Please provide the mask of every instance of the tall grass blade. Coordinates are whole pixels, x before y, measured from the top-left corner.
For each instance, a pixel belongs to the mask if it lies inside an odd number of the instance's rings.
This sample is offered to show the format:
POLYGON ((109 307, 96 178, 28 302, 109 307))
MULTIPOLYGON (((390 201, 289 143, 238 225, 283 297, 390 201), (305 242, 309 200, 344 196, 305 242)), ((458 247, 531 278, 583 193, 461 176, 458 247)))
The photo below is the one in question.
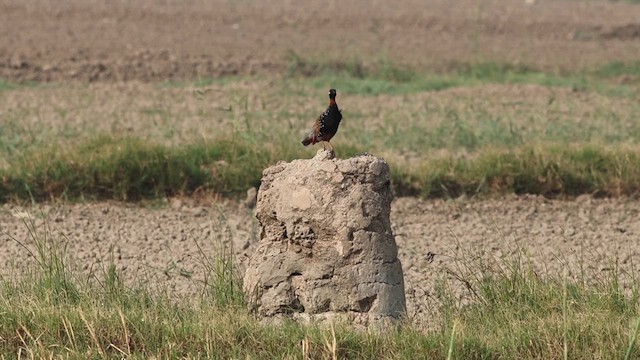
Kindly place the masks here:
POLYGON ((630 337, 629 343, 624 359, 627 360, 631 359, 635 346, 640 328, 640 318, 636 318, 635 325, 632 333, 630 337))

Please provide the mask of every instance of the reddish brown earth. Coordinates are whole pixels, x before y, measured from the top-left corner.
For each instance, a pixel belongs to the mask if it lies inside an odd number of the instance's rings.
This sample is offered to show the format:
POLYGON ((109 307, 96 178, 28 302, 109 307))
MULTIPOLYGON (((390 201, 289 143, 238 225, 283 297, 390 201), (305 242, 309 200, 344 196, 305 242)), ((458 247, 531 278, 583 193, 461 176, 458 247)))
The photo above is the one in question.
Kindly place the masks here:
POLYGON ((7 80, 60 81, 141 80, 145 81, 186 80, 236 74, 281 73, 286 71, 295 54, 305 59, 338 63, 359 60, 368 65, 386 58, 398 63, 420 68, 444 69, 457 63, 488 61, 522 64, 552 70, 591 67, 612 61, 636 61, 640 52, 640 6, 622 2, 541 0, 531 5, 522 0, 406 0, 393 6, 382 0, 266 2, 254 1, 191 0, 182 2, 159 1, 113 2, 74 0, 55 2, 32 0, 1 0, 0 5, 0 78, 7 80))
MULTIPOLYGON (((393 6, 383 0, 258 2, 254 1, 139 1, 135 2, 0 0, 0 79, 12 81, 105 82, 134 80, 141 81, 190 80, 236 74, 285 74, 296 54, 304 59, 340 63, 359 59, 367 66, 386 58, 411 67, 444 70, 461 62, 488 61, 523 64, 552 71, 594 67, 614 61, 637 61, 640 53, 640 6, 621 2, 541 0, 531 5, 522 0, 407 0, 393 6)), ((566 268, 569 276, 607 274, 617 265, 621 271, 632 273, 640 248, 638 244, 640 203, 631 199, 592 199, 584 196, 574 201, 551 201, 536 197, 480 200, 428 201, 406 198, 395 200, 391 214, 403 265, 411 315, 429 314, 435 281, 463 261, 509 259, 523 250, 540 273, 559 274, 566 268)), ((46 204, 26 208, 6 203, 0 210, 0 274, 18 277, 33 266, 33 243, 23 219, 34 218, 37 229, 66 243, 71 262, 87 273, 100 274, 111 260, 128 280, 176 290, 176 294, 196 294, 205 278, 206 259, 218 255, 221 244, 233 245, 241 266, 259 235, 252 212, 238 203, 181 199, 157 207, 116 203, 78 204, 46 204)))

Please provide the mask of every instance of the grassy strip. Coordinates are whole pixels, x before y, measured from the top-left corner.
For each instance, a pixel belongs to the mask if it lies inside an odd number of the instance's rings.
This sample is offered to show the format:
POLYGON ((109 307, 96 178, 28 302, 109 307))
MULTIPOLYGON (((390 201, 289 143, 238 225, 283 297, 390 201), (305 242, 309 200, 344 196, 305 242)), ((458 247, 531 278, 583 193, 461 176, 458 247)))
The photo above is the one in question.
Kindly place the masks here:
MULTIPOLYGON (((486 63, 472 64, 451 64, 449 69, 437 72, 431 71, 423 73, 405 69, 384 63, 380 66, 362 74, 350 71, 349 68, 330 71, 319 72, 320 76, 312 77, 309 82, 313 87, 324 88, 327 82, 340 89, 351 94, 372 95, 388 94, 392 95, 405 94, 428 91, 439 91, 455 87, 474 86, 485 84, 536 84, 546 86, 561 86, 582 89, 590 88, 589 74, 585 73, 566 74, 560 75, 547 73, 526 67, 507 64, 486 63)), ((597 81, 596 84, 600 85, 603 81, 597 81)), ((597 80, 604 80, 604 75, 597 80)))
POLYGON ((371 64, 357 58, 350 61, 327 61, 305 58, 293 52, 289 55, 287 76, 292 77, 308 77, 310 85, 324 89, 329 81, 333 86, 351 94, 372 95, 389 94, 394 95, 430 91, 437 91, 455 87, 488 84, 536 84, 549 87, 556 86, 568 87, 578 90, 590 90, 606 95, 625 97, 634 96, 637 92, 636 87, 619 84, 619 77, 626 76, 637 81, 640 70, 640 62, 613 62, 602 65, 594 69, 559 73, 550 73, 522 64, 486 62, 472 63, 450 63, 439 69, 412 69, 398 65, 382 57, 371 64))
POLYGON ((484 262, 461 257, 457 265, 435 290, 433 298, 443 316, 426 332, 424 324, 409 320, 400 328, 382 333, 359 332, 341 324, 333 328, 299 325, 290 321, 278 326, 264 326, 245 310, 240 290, 240 280, 228 271, 233 264, 229 258, 207 258, 210 282, 206 284, 200 299, 172 301, 167 294, 152 292, 147 285, 131 286, 124 284, 115 266, 109 265, 101 279, 91 278, 73 271, 63 247, 50 233, 40 231, 27 220, 33 238, 22 245, 33 254, 38 265, 33 272, 15 281, 0 277, 0 355, 34 358, 244 358, 260 359, 289 358, 409 359, 428 358, 499 359, 560 358, 565 351, 572 358, 634 358, 640 355, 636 346, 639 297, 637 280, 615 273, 608 275, 597 273, 590 284, 557 275, 543 278, 532 270, 522 258, 484 262), (472 292, 470 304, 460 305, 455 290, 461 283, 472 292), (626 278, 630 293, 626 293, 621 284, 626 278))
MULTIPOLYGON (((262 169, 274 160, 272 152, 245 141, 234 139, 228 139, 208 144, 200 143, 178 148, 157 145, 134 138, 121 138, 101 137, 74 148, 54 148, 34 152, 17 160, 11 168, 4 173, 0 193, 0 199, 7 201, 12 197, 37 200, 62 197, 71 199, 82 197, 128 200, 179 194, 190 194, 199 190, 212 190, 225 195, 237 194, 252 186, 258 185, 262 169)), ((281 149, 280 155, 286 156, 287 149, 281 149)))
MULTIPOLYGON (((552 73, 523 64, 492 62, 480 62, 474 63, 452 62, 434 67, 412 68, 397 64, 382 56, 373 60, 357 58, 345 61, 335 61, 324 59, 307 58, 291 51, 287 56, 286 70, 281 75, 290 80, 304 79, 309 84, 320 89, 326 89, 328 83, 346 93, 365 95, 394 95, 420 92, 445 90, 453 87, 472 86, 486 84, 535 84, 552 87, 568 87, 578 90, 594 91, 604 95, 634 98, 637 94, 637 86, 640 75, 640 61, 630 62, 610 62, 588 70, 568 70, 552 73), (619 80, 626 76, 625 85, 619 80)), ((172 81, 161 83, 161 87, 183 87, 187 85, 195 87, 206 87, 215 84, 229 84, 245 78, 235 76, 214 78, 206 78, 193 81, 172 81)), ((0 79, 0 91, 40 86, 37 82, 13 82, 0 79)))
MULTIPOLYGON (((240 195, 250 187, 259 185, 262 170, 278 161, 312 157, 309 151, 294 144, 282 141, 276 146, 265 146, 243 138, 227 139, 209 143, 198 143, 176 148, 157 145, 137 139, 100 137, 77 147, 46 149, 15 159, 9 168, 0 173, 0 202, 15 199, 28 199, 39 201, 55 198, 77 199, 82 198, 132 200, 180 194, 188 195, 201 190, 212 191, 228 196, 240 195)), ((472 158, 456 157, 429 158, 404 164, 391 164, 393 181, 398 195, 421 195, 425 197, 456 197, 462 195, 513 193, 541 194, 547 196, 573 196, 589 193, 607 196, 630 195, 640 191, 640 148, 620 148, 608 149, 596 146, 570 147, 550 146, 509 151, 503 150, 485 150, 472 158)), ((338 154, 344 158, 364 152, 352 147, 341 147, 338 154)))
POLYGON ((640 189, 640 153, 639 149, 607 149, 596 146, 566 147, 550 146, 537 148, 526 148, 510 151, 500 150, 486 151, 473 158, 464 159, 451 157, 428 160, 416 169, 405 170, 401 168, 395 171, 394 180, 400 190, 428 197, 456 197, 462 195, 494 194, 499 193, 538 194, 551 197, 558 196, 576 196, 582 194, 593 194, 603 196, 635 195, 640 189))
POLYGON ((290 50, 287 56, 287 75, 291 77, 344 76, 362 79, 383 79, 398 82, 409 82, 421 75, 436 75, 436 74, 456 76, 466 79, 472 79, 483 80, 488 83, 497 82, 503 82, 514 79, 537 78, 546 78, 549 82, 562 77, 581 76, 592 76, 603 79, 627 75, 636 76, 640 74, 640 61, 621 62, 617 61, 605 63, 592 70, 565 70, 560 73, 550 74, 527 64, 503 62, 460 62, 454 61, 434 67, 420 68, 403 66, 396 63, 383 56, 364 59, 356 57, 345 61, 335 61, 323 59, 305 57, 290 50))

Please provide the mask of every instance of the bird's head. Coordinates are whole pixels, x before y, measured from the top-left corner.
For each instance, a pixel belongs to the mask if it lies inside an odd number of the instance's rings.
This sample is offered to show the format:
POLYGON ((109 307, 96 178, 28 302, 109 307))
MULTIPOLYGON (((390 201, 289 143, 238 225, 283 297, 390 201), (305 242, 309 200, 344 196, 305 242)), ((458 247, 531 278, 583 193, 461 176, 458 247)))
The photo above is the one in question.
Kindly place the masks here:
POLYGON ((331 99, 335 99, 336 95, 336 90, 334 89, 330 89, 329 92, 329 98, 331 99))

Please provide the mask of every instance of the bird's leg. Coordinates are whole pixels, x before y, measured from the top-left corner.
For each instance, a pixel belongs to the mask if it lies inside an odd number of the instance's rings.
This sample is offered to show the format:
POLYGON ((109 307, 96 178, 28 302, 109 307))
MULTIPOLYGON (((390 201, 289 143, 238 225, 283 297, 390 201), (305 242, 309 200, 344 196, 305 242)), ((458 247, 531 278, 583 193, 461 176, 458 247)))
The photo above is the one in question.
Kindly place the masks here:
POLYGON ((335 157, 335 153, 332 145, 328 140, 327 142, 330 148, 329 150, 330 154, 330 159, 333 159, 335 157))
POLYGON ((332 145, 328 140, 327 143, 329 145, 329 149, 333 154, 334 150, 334 149, 332 145))
POLYGON ((321 143, 324 151, 325 150, 326 151, 327 150, 326 147, 325 141, 321 141, 321 143))

